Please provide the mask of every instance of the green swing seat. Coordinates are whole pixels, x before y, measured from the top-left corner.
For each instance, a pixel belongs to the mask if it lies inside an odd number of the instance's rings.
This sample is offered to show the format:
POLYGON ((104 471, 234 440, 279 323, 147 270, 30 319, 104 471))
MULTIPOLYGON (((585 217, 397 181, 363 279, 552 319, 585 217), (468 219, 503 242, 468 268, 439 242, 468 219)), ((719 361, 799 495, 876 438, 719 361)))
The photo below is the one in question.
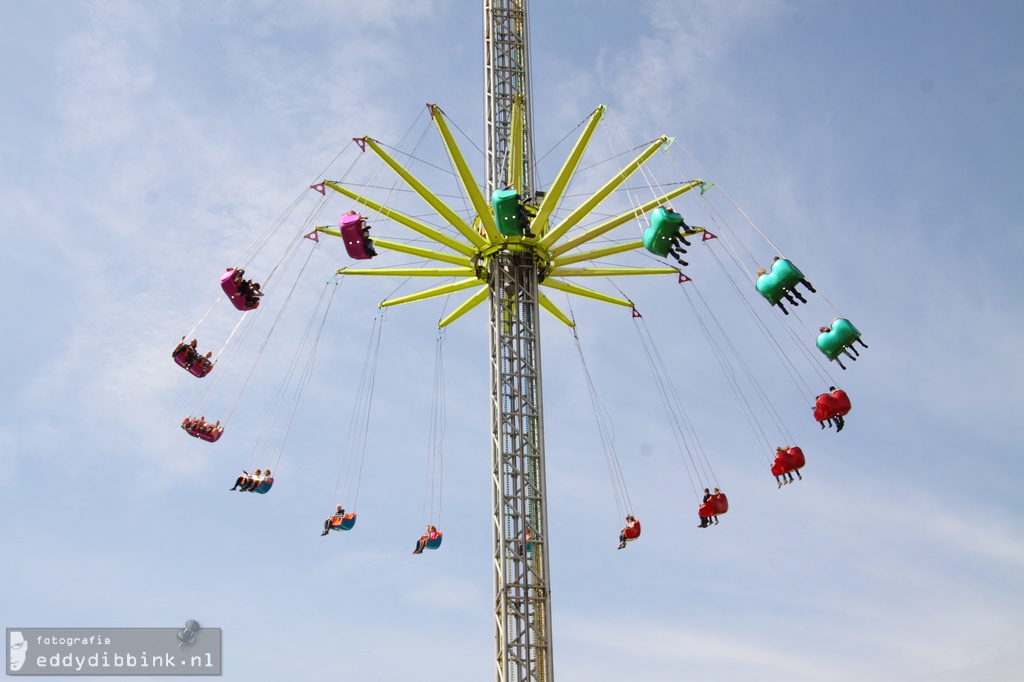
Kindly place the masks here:
POLYGON ((663 257, 668 256, 668 250, 672 243, 671 237, 678 233, 680 226, 683 222, 683 218, 680 214, 668 210, 663 207, 658 207, 651 212, 650 224, 643 234, 643 245, 652 254, 663 257))
POLYGON ((523 231, 520 217, 521 213, 518 194, 513 189, 502 189, 492 192, 492 201, 495 219, 499 233, 505 236, 523 236, 523 231))
POLYGON ((830 331, 819 334, 816 341, 817 346, 830 360, 834 360, 848 347, 861 337, 861 333, 846 318, 836 318, 832 323, 830 331))
POLYGON ((787 291, 794 289, 805 278, 802 272, 787 259, 779 259, 774 262, 769 273, 759 275, 756 282, 756 287, 759 293, 772 305, 778 304, 787 291))

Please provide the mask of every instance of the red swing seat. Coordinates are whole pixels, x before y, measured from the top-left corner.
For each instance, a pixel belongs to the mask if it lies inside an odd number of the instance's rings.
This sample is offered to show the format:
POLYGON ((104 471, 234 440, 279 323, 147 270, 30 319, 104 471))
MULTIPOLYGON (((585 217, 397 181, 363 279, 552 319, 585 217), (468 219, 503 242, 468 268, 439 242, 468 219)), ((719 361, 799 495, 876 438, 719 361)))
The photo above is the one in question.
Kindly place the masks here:
POLYGON ((845 391, 838 389, 830 393, 823 393, 817 397, 814 412, 814 417, 816 421, 821 422, 838 417, 846 416, 851 411, 851 405, 850 400, 845 391))
POLYGON ((794 446, 784 451, 778 452, 771 469, 773 476, 781 476, 797 470, 803 468, 806 462, 802 450, 798 447, 794 446))
POLYGON ((719 493, 712 496, 700 506, 698 514, 702 518, 707 518, 727 513, 729 508, 727 496, 723 493, 719 493))

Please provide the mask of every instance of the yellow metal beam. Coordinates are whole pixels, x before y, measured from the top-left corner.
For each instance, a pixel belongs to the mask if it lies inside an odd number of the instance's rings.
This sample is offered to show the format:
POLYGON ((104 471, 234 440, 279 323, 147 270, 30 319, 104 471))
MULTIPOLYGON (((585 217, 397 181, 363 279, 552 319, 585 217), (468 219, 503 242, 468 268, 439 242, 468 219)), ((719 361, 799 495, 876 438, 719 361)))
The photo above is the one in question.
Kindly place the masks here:
POLYGON ((459 306, 451 313, 439 322, 439 328, 445 327, 453 322, 474 308, 487 298, 489 291, 488 287, 484 286, 470 298, 459 306))
POLYGON ((412 255, 432 260, 436 260, 466 267, 471 267, 471 259, 460 255, 446 253, 389 240, 374 238, 373 243, 375 247, 382 248, 412 255))
POLYGON ((676 268, 568 268, 556 267, 548 273, 547 277, 604 277, 638 275, 653 275, 676 274, 680 271, 676 268))
POLYGON ((429 106, 445 147, 467 194, 483 226, 489 241, 493 242, 501 239, 488 201, 476 183, 475 179, 457 145, 448 127, 442 110, 437 106, 433 104, 429 106))
MULTIPOLYGON (((432 260, 437 260, 462 266, 471 266, 472 261, 466 257, 455 254, 451 254, 384 239, 373 238, 373 246, 404 253, 432 260)), ((339 230, 324 226, 317 226, 316 231, 340 238, 343 236, 339 230)))
POLYGON ((342 237, 340 230, 334 229, 328 226, 317 226, 315 229, 316 231, 332 236, 340 238, 342 237))
POLYGON ((571 328, 576 326, 575 324, 569 316, 565 315, 547 296, 540 292, 538 292, 538 299, 541 306, 559 320, 571 328))
POLYGON ((365 136, 364 142, 400 177, 443 218, 459 231, 469 242, 479 248, 484 246, 488 243, 467 223, 452 209, 394 159, 373 139, 365 136))
POLYGON ((580 136, 555 179, 552 183, 538 209, 537 215, 532 221, 535 225, 542 226, 548 223, 550 215, 561 199, 581 159, 598 124, 602 119, 606 109, 606 105, 600 105, 591 116, 580 136))
POLYGON ((557 259, 555 266, 560 267, 566 265, 583 261, 596 260, 608 256, 633 250, 644 247, 641 239, 635 241, 618 244, 572 255, 557 259))
POLYGON ((666 136, 662 136, 649 145, 645 150, 601 187, 551 231, 542 238, 541 243, 549 247, 572 227, 588 214, 622 183, 648 160, 668 138, 666 136))
POLYGON ((384 301, 379 304, 382 307, 393 306, 411 302, 424 300, 435 297, 445 295, 466 289, 480 284, 479 279, 473 278, 455 282, 425 290, 421 292, 414 294, 384 301))
POLYGON ((634 306, 630 301, 613 297, 573 284, 564 281, 549 278, 544 280, 540 285, 550 288, 608 303, 628 307, 634 306))
POLYGON ((408 268, 348 269, 344 268, 337 270, 337 274, 375 276, 429 277, 448 277, 469 276, 476 277, 476 271, 471 267, 457 267, 455 268, 408 268))
POLYGON ((551 250, 552 255, 556 257, 561 254, 606 233, 630 220, 640 216, 676 197, 701 185, 702 181, 698 179, 687 183, 636 208, 623 213, 573 238, 551 250))
MULTIPOLYGON (((471 256, 476 253, 474 249, 468 245, 452 238, 422 222, 357 193, 333 181, 324 181, 325 185, 335 191, 377 212, 381 215, 393 220, 434 241, 446 246, 467 256, 471 256)), ((330 232, 316 228, 320 231, 340 236, 340 232, 330 232)))

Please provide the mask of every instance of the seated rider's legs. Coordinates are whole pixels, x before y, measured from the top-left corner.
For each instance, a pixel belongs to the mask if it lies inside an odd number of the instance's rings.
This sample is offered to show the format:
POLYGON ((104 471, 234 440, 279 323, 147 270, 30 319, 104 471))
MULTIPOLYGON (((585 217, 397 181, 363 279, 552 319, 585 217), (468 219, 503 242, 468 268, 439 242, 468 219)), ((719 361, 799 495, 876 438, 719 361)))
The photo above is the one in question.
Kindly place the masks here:
POLYGON ((683 238, 680 234, 676 233, 670 237, 670 241, 673 247, 677 250, 682 253, 687 253, 687 250, 680 245, 680 243, 690 246, 690 243, 683 238))
POLYGON ((679 262, 682 266, 688 266, 688 262, 684 260, 677 254, 675 252, 671 246, 667 250, 667 254, 671 256, 679 262))

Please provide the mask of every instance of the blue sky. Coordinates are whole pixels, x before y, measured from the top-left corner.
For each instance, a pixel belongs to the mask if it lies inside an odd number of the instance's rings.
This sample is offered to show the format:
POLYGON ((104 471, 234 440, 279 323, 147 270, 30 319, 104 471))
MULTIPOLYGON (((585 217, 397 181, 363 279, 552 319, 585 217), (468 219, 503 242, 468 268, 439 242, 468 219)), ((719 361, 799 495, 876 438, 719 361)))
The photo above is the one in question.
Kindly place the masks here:
MULTIPOLYGON (((549 315, 542 318, 555 667, 563 679, 908 680, 1015 679, 1024 667, 1024 449, 1021 285, 1014 275, 1024 253, 1021 221, 1024 10, 1013 3, 631 2, 565 0, 531 7, 535 137, 542 185, 550 183, 577 125, 600 103, 610 107, 594 154, 606 157, 665 134, 678 140, 658 161, 659 182, 701 176, 716 183, 705 204, 692 196, 676 203, 690 222, 714 224, 767 263, 774 253, 719 190, 723 190, 822 292, 785 321, 749 290, 742 291, 806 378, 817 377, 802 349, 836 308, 859 327, 870 347, 849 370, 827 369, 854 401, 844 432, 822 431, 709 252, 727 257, 724 244, 692 248, 690 274, 808 459, 803 482, 777 490, 760 446, 673 278, 619 283, 641 311, 733 508, 712 531, 698 530, 691 484, 661 410, 627 310, 573 301, 588 367, 612 417, 615 447, 644 536, 616 553, 617 512, 571 334, 549 315)), ((321 539, 318 526, 334 504, 345 438, 375 307, 397 283, 345 277, 334 301, 269 496, 226 494, 254 451, 321 290, 335 268, 350 264, 339 242, 301 245, 302 276, 283 277, 208 400, 208 417, 229 408, 292 284, 299 282, 217 445, 190 440, 177 426, 209 386, 176 368, 167 354, 215 301, 219 275, 280 217, 283 224, 247 270, 269 272, 306 220, 327 224, 352 207, 336 198, 320 211, 309 183, 342 175, 357 156, 350 138, 366 135, 407 150, 426 129, 419 157, 444 162, 423 106, 436 101, 465 134, 460 143, 482 179, 482 8, 473 2, 307 2, 1 3, 0 283, 7 364, 0 399, 0 514, 7 528, 0 563, 0 625, 7 627, 180 627, 188 618, 224 631, 224 679, 467 680, 490 676, 492 653, 486 321, 478 309, 446 333, 447 409, 442 550, 419 558, 409 554, 422 522, 436 321, 461 298, 393 309, 386 317, 356 531, 321 539)), ((237 318, 221 303, 199 331, 201 345, 218 350, 237 318)), ((579 182, 603 182, 609 166, 594 166, 579 182)), ((398 227, 379 224, 381 236, 401 237, 398 227)))

